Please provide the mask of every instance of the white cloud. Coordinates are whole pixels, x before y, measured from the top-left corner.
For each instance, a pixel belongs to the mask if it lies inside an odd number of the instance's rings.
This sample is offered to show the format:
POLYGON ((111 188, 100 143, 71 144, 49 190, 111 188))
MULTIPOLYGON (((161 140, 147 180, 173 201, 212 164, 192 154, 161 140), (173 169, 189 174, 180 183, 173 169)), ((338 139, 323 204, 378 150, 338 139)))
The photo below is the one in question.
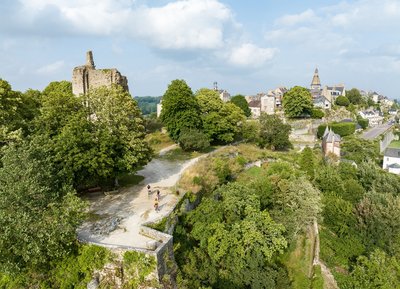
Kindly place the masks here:
POLYGON ((230 52, 228 56, 228 60, 231 64, 242 67, 260 67, 266 62, 272 59, 276 54, 278 50, 274 48, 262 48, 250 43, 245 43, 240 46, 234 48, 230 52))
POLYGON ((20 0, 23 7, 23 14, 28 16, 26 20, 32 25, 37 21, 43 19, 42 15, 48 10, 56 10, 61 18, 57 20, 64 23, 69 29, 79 34, 126 36, 144 39, 157 48, 162 49, 215 49, 223 46, 225 39, 225 31, 236 26, 232 12, 229 8, 217 0, 179 0, 160 7, 136 6, 132 0, 20 0))
POLYGON ((218 1, 214 0, 189 0, 173 2, 162 7, 152 8, 142 8, 134 13, 135 25, 132 29, 134 34, 149 40, 157 47, 164 49, 214 49, 222 47, 224 43, 224 30, 225 26, 234 25, 233 17, 231 11, 224 5, 218 1))
POLYGON ((320 20, 320 18, 316 16, 315 12, 311 9, 310 9, 298 14, 285 15, 282 17, 277 19, 275 22, 276 25, 292 26, 297 25, 304 23, 314 23, 320 20))
POLYGON ((46 65, 37 69, 36 72, 36 73, 41 74, 49 74, 54 73, 60 70, 64 67, 65 63, 65 62, 61 60, 62 61, 57 61, 53 63, 46 65))

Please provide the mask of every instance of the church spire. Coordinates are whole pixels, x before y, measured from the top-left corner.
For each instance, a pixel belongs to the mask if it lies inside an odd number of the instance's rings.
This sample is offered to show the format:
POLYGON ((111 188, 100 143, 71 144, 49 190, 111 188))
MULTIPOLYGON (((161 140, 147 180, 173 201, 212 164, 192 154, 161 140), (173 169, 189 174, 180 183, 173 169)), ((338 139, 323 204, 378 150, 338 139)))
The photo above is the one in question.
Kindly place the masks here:
POLYGON ((318 72, 318 68, 316 68, 314 74, 311 84, 311 89, 320 89, 321 87, 320 79, 319 76, 318 72))

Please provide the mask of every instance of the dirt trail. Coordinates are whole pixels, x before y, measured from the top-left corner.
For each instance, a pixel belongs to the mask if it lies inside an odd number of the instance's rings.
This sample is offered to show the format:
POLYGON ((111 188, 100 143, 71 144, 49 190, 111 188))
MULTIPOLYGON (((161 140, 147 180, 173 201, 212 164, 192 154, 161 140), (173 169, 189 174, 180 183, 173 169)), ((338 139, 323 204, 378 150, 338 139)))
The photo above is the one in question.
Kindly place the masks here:
MULTIPOLYGON (((184 170, 195 163, 200 157, 185 161, 172 161, 159 158, 155 158, 145 166, 142 170, 136 173, 146 178, 138 185, 123 189, 116 195, 92 194, 88 199, 90 203, 90 212, 93 218, 82 225, 78 231, 79 240, 101 244, 130 246, 140 248, 147 248, 146 244, 153 239, 141 235, 139 232, 140 228, 143 223, 160 219, 167 215, 178 201, 180 197, 175 194, 175 185, 179 179, 184 170), (161 194, 159 205, 160 209, 157 213, 154 208, 154 200, 156 196, 155 190, 160 190, 161 194), (152 193, 148 195, 147 184, 151 185, 152 193)), ((176 147, 171 146, 161 151, 160 155, 165 154, 165 152, 176 147)))
POLYGON ((321 269, 321 273, 324 280, 324 289, 339 289, 339 288, 334 277, 328 267, 321 261, 319 257, 320 253, 320 246, 319 233, 318 224, 316 220, 315 219, 313 226, 313 227, 315 234, 315 239, 314 256, 313 265, 320 265, 321 269))

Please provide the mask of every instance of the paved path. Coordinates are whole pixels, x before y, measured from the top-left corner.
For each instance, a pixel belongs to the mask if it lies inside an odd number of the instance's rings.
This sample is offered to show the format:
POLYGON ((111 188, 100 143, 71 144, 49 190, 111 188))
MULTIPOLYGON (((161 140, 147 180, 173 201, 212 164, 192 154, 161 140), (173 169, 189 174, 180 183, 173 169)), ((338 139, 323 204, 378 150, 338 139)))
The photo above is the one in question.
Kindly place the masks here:
MULTIPOLYGON (((95 218, 83 224, 78 231, 78 238, 83 241, 104 244, 130 246, 145 249, 147 242, 153 240, 145 236, 139 234, 140 227, 143 223, 160 219, 167 215, 180 198, 175 193, 174 187, 184 170, 196 162, 199 158, 192 159, 187 161, 172 161, 155 158, 140 171, 136 173, 146 178, 138 185, 124 189, 117 194, 105 196, 103 193, 92 194, 88 199, 90 203, 90 212, 95 218), (160 212, 155 212, 154 207, 155 192, 149 196, 146 186, 151 183, 152 190, 160 190, 161 194, 160 203, 160 212)), ((166 153, 164 149, 161 154, 166 153)), ((169 149, 174 148, 172 145, 169 149)))
POLYGON ((392 125, 390 124, 384 123, 386 124, 379 125, 375 127, 369 129, 365 132, 363 133, 362 138, 366 139, 367 140, 371 140, 377 137, 389 129, 392 125))

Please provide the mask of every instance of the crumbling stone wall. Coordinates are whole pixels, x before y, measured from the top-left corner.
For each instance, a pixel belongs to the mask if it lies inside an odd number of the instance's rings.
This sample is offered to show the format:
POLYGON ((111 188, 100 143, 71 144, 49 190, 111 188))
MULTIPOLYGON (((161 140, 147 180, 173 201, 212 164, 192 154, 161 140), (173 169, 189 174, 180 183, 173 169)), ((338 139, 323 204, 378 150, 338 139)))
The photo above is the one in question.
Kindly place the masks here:
POLYGON ((74 95, 86 94, 90 88, 95 88, 103 86, 109 87, 113 84, 117 84, 122 86, 126 91, 129 91, 127 78, 120 73, 117 69, 96 69, 94 63, 92 51, 88 51, 86 55, 86 64, 82 66, 75 67, 73 71, 72 82, 72 87, 74 95))

